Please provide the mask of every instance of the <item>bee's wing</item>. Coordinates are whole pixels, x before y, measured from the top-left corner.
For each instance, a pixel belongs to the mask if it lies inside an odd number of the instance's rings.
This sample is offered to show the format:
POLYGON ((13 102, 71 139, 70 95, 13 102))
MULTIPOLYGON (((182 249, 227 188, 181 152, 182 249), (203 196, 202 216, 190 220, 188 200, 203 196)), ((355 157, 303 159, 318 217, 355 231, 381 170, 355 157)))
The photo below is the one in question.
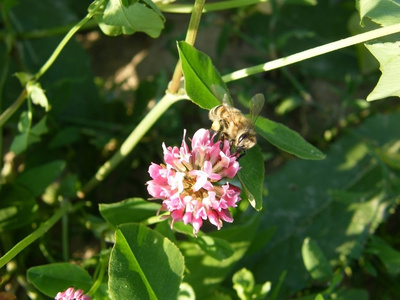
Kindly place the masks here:
POLYGON ((265 100, 263 94, 257 94, 251 99, 250 104, 250 119, 253 123, 254 124, 260 113, 264 105, 265 100))
POLYGON ((222 104, 226 104, 230 106, 232 106, 232 102, 227 91, 222 87, 218 85, 214 84, 212 84, 211 87, 211 89, 214 95, 222 104))

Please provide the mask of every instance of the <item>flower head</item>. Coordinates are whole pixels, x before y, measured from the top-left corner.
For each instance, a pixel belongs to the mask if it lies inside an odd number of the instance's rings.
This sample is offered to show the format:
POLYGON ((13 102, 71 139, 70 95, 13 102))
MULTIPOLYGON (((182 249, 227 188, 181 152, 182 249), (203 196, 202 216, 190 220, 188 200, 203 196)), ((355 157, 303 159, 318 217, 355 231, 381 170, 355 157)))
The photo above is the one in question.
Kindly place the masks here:
POLYGON ((163 144, 165 164, 150 164, 149 173, 152 179, 146 183, 149 194, 155 198, 163 200, 161 210, 170 212, 173 227, 174 222, 182 221, 186 224, 190 223, 193 227, 193 233, 196 235, 202 225, 204 220, 208 220, 219 229, 223 226, 221 221, 232 222, 233 220, 228 208, 237 206, 236 203, 241 200, 240 195, 240 188, 227 182, 223 184, 218 184, 223 178, 233 178, 239 170, 239 164, 235 155, 231 156, 229 142, 225 140, 221 150, 220 141, 214 142, 207 129, 199 129, 194 135, 191 141, 191 151, 185 141, 186 130, 180 147, 167 147, 163 144))
POLYGON ((74 288, 71 287, 66 290, 67 291, 57 293, 56 297, 54 298, 57 300, 91 300, 91 298, 87 295, 83 294, 83 290, 79 289, 75 291, 74 288))

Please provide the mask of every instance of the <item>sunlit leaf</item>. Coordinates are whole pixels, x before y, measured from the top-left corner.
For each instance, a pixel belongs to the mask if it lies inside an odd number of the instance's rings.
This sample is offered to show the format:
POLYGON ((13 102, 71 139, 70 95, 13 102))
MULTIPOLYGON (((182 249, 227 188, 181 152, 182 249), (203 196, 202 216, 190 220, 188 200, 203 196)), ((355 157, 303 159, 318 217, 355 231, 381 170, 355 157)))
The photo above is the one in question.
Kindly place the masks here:
MULTIPOLYGON (((109 0, 102 10, 101 9, 97 10, 94 17, 97 21, 101 29, 105 34, 113 36, 124 34, 132 34, 136 32, 143 32, 154 38, 158 37, 164 27, 164 22, 165 20, 160 11, 153 5, 148 6, 138 1, 134 1, 133 3, 126 1, 123 2, 118 0, 109 0)), ((98 4, 94 3, 89 9, 89 10, 93 9, 98 4)))
POLYGON ((318 245, 313 239, 307 238, 303 241, 302 250, 302 255, 304 264, 307 270, 313 279, 320 281, 327 281, 331 279, 333 275, 333 271, 327 259, 318 245))
POLYGON ((325 159, 325 155, 320 151, 301 137, 298 133, 281 124, 265 118, 259 117, 256 122, 256 127, 258 133, 272 144, 280 149, 297 156, 302 159, 317 160, 325 159))
POLYGON ((372 92, 368 95, 367 100, 370 101, 381 99, 392 96, 400 97, 400 87, 398 79, 400 76, 400 42, 396 42, 394 43, 384 43, 364 44, 367 48, 375 57, 379 61, 382 74, 376 86, 372 92))
POLYGON ((205 54, 197 50, 192 46, 185 42, 179 42, 178 45, 179 55, 181 60, 182 68, 185 79, 185 86, 186 92, 192 101, 201 107, 201 108, 210 109, 222 103, 216 98, 214 85, 219 86, 218 90, 224 89, 229 97, 229 92, 219 73, 212 63, 211 59, 205 54))
POLYGON ((167 299, 176 300, 184 269, 184 263, 182 255, 176 246, 172 242, 156 232, 142 225, 134 224, 122 224, 116 232, 116 242, 111 253, 109 272, 109 282, 110 294, 112 299, 167 299))
POLYGON ((147 201, 141 198, 131 198, 123 201, 109 204, 100 204, 99 209, 101 214, 106 221, 115 226, 126 223, 137 222, 141 222, 152 216, 155 216, 161 205, 154 202, 147 201))
POLYGON ((378 1, 374 0, 357 0, 358 3, 357 7, 359 7, 360 18, 362 21, 364 17, 368 17, 373 21, 383 26, 387 26, 395 24, 398 24, 400 17, 400 3, 395 0, 382 0, 378 1))
POLYGON ((73 287, 76 289, 82 289, 85 293, 89 290, 92 284, 92 279, 86 270, 74 264, 68 263, 53 263, 55 264, 44 265, 30 268, 27 272, 28 280, 38 289, 49 297, 54 298, 58 292, 64 292, 68 287, 73 287))

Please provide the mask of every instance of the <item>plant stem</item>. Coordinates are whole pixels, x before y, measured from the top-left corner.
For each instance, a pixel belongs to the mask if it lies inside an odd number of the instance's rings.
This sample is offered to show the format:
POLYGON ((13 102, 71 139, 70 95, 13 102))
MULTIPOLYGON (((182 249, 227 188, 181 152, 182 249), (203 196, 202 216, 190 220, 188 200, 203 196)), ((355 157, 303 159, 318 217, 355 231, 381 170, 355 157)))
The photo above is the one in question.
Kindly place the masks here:
POLYGON ((53 216, 44 223, 37 229, 29 235, 19 242, 3 256, 0 259, 0 268, 2 267, 16 256, 20 252, 31 244, 44 234, 67 212, 70 207, 70 203, 66 203, 66 205, 62 206, 53 216))
POLYGON ((68 31, 68 32, 62 40, 58 45, 49 58, 36 74, 34 76, 34 80, 37 80, 47 71, 57 58, 65 46, 68 42, 78 30, 82 27, 90 20, 102 3, 104 1, 99 1, 96 7, 88 12, 88 14, 79 22, 68 31))
POLYGON ((92 190, 99 182, 103 181, 106 176, 131 152, 141 139, 144 135, 150 128, 171 105, 180 100, 187 98, 187 96, 179 95, 166 94, 149 112, 145 117, 131 133, 120 147, 119 151, 114 154, 110 159, 101 166, 97 172, 77 194, 79 198, 84 198, 86 194, 92 190))
POLYGON ((222 78, 225 82, 229 82, 262 72, 268 71, 279 68, 301 61, 324 54, 361 43, 381 37, 399 32, 400 32, 400 24, 393 25, 381 28, 364 33, 337 41, 313 48, 282 58, 271 61, 266 63, 243 69, 222 76, 222 78))
POLYGON ((25 87, 19 96, 14 103, 5 110, 0 116, 0 127, 4 125, 4 124, 14 113, 20 106, 23 103, 27 96, 27 89, 26 91, 25 87))
MULTIPOLYGON (((205 3, 205 0, 196 0, 193 8, 191 17, 188 28, 187 34, 185 40, 187 43, 193 46, 196 38, 201 17, 205 3)), ((174 93, 178 92, 179 88, 180 82, 182 75, 181 61, 179 59, 175 68, 174 72, 169 88, 169 92, 174 93)))
MULTIPOLYGON (((223 10, 230 9, 247 6, 269 1, 271 0, 231 0, 227 1, 221 1, 219 2, 206 4, 204 7, 203 12, 207 12, 223 10)), ((174 13, 185 13, 183 14, 192 13, 194 7, 190 4, 160 4, 156 6, 163 12, 174 13)))

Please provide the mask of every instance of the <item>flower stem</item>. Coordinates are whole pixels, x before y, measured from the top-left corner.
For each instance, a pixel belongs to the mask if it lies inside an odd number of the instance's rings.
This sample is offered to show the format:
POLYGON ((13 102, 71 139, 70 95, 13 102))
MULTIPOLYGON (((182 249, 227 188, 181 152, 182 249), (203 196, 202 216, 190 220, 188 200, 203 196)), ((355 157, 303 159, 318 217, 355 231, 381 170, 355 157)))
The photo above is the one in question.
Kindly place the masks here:
MULTIPOLYGON (((187 34, 185 40, 189 44, 193 46, 196 38, 201 17, 205 3, 205 0, 196 0, 193 8, 191 17, 188 28, 187 34)), ((178 92, 180 82, 182 75, 181 61, 179 59, 175 68, 173 76, 168 90, 172 93, 178 92)))
POLYGON ((149 112, 145 117, 131 133, 124 142, 119 150, 106 162, 99 168, 97 172, 77 194, 79 198, 84 198, 86 194, 92 190, 99 182, 103 181, 106 176, 131 152, 141 139, 144 135, 150 128, 171 105, 180 100, 187 98, 187 96, 179 95, 166 94, 149 112))
POLYGON ((320 46, 297 53, 289 56, 271 61, 266 63, 243 69, 222 76, 222 79, 226 82, 232 81, 247 77, 247 76, 279 68, 301 61, 324 54, 371 40, 388 35, 400 32, 400 24, 396 24, 394 25, 388 26, 360 34, 340 40, 320 46))
POLYGON ((44 234, 52 227, 53 227, 58 220, 67 212, 70 207, 70 203, 67 203, 59 209, 52 217, 45 222, 37 229, 29 235, 19 242, 3 256, 0 259, 0 268, 2 267, 16 256, 20 252, 31 244, 44 234))

